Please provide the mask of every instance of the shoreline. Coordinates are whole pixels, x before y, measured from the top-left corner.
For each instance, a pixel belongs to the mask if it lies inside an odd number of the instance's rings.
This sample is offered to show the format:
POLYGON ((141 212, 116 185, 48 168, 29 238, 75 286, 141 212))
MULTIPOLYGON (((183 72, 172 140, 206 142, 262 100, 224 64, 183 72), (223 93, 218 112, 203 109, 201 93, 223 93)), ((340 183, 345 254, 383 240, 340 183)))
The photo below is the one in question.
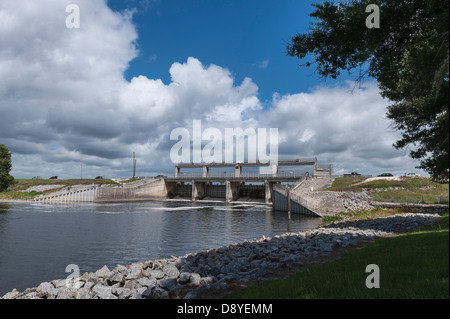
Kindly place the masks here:
POLYGON ((351 221, 347 220, 331 223, 305 232, 291 233, 245 241, 189 254, 182 256, 118 266, 111 270, 106 266, 94 272, 85 273, 75 280, 58 279, 42 283, 38 287, 28 288, 21 292, 14 289, 4 295, 2 299, 146 299, 174 298, 197 299, 209 291, 219 293, 251 282, 269 279, 275 273, 283 273, 285 269, 299 269, 308 264, 328 259, 343 249, 350 249, 382 237, 393 236, 433 223, 440 214, 404 213, 375 219, 351 221))
POLYGON ((3 202, 7 203, 14 202, 34 202, 34 200, 24 199, 0 199, 0 203, 3 202))
MULTIPOLYGON (((172 198, 170 199, 152 199, 154 200, 147 199, 141 201, 151 201, 149 202, 158 201, 162 201, 185 202, 213 203, 236 204, 246 204, 251 205, 268 206, 272 206, 272 204, 268 204, 262 201, 247 199, 249 200, 239 200, 231 202, 226 202, 226 200, 211 198, 195 201, 190 199, 176 198, 172 198)), ((33 199, 10 199, 0 198, 0 202, 10 203, 19 202, 28 202, 32 203, 34 202, 38 203, 40 202, 33 199)), ((66 204, 72 202, 66 202, 54 203, 50 201, 48 202, 41 202, 48 204, 66 204)), ((93 201, 92 203, 96 203, 100 204, 105 203, 109 202, 97 201, 99 202, 93 201)), ((122 201, 125 202, 140 202, 136 200, 132 200, 130 201, 122 201)), ((82 201, 78 203, 83 203, 82 201)))

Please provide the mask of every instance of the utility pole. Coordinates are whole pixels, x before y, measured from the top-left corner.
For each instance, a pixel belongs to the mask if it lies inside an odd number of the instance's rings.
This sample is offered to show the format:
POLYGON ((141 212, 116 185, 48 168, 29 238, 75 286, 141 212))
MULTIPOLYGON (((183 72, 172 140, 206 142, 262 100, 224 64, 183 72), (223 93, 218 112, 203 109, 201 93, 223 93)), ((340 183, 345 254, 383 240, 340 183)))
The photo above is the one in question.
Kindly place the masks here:
POLYGON ((83 179, 83 157, 81 154, 81 179, 83 179))
POLYGON ((136 165, 135 152, 133 152, 133 177, 131 178, 135 178, 136 170, 136 165))

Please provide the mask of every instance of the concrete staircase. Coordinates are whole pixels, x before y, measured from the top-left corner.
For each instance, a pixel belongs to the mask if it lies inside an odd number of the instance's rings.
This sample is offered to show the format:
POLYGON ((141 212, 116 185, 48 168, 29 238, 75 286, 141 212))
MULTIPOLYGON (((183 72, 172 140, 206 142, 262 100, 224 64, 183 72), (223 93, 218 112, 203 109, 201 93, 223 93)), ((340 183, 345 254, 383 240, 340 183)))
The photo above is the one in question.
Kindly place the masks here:
POLYGON ((47 195, 40 196, 35 198, 34 201, 39 202, 50 202, 54 203, 75 202, 92 202, 95 200, 96 188, 92 186, 84 189, 80 189, 72 191, 68 191, 60 193, 55 193, 47 195))
POLYGON ((141 188, 151 186, 157 183, 161 183, 161 179, 150 179, 144 179, 129 183, 121 184, 121 186, 110 187, 106 186, 102 187, 89 186, 83 187, 78 187, 72 190, 65 189, 46 195, 42 195, 34 199, 34 201, 39 202, 65 203, 66 202, 93 202, 97 200, 99 189, 103 194, 106 189, 112 190, 116 189, 120 192, 122 189, 126 189, 132 192, 141 188))

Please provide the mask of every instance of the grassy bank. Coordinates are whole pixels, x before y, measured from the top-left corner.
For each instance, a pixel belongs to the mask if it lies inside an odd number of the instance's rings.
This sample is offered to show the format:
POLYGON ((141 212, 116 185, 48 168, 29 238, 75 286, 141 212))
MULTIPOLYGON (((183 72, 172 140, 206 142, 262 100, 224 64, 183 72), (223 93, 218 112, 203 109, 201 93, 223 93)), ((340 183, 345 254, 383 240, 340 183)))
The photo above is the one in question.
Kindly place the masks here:
POLYGON ((116 185, 117 183, 109 179, 59 179, 55 180, 47 179, 16 179, 13 185, 9 187, 8 191, 4 192, 0 192, 0 199, 31 199, 36 196, 56 191, 59 189, 66 187, 72 187, 76 185, 88 185, 111 184, 116 185), (27 192, 25 191, 30 187, 39 185, 65 185, 58 188, 53 189, 40 192, 35 191, 27 192))
POLYGON ((255 287, 246 289, 230 297, 232 298, 245 298, 292 299, 317 298, 321 299, 332 298, 348 298, 352 299, 371 298, 380 298, 385 299, 396 298, 415 298, 419 299, 430 298, 449 298, 449 217, 448 212, 434 224, 419 230, 396 237, 384 238, 354 251, 344 254, 337 260, 320 265, 310 267, 285 279, 265 282, 255 287), (365 284, 366 279, 369 274, 365 272, 366 266, 373 263, 380 267, 380 288, 368 289, 365 284))
POLYGON ((449 204, 449 186, 448 182, 437 182, 425 177, 402 177, 397 180, 387 179, 380 179, 362 183, 368 178, 362 177, 344 177, 335 179, 331 187, 324 190, 331 191, 350 191, 359 192, 366 191, 375 201, 390 202, 400 202, 432 204, 449 204))

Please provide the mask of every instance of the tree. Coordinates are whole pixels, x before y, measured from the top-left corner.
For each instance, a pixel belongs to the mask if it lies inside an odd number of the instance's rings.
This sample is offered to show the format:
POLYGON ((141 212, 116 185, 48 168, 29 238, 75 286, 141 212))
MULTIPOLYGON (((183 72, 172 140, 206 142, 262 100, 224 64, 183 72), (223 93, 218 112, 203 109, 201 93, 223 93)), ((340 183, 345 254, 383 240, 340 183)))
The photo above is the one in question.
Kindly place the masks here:
POLYGON ((14 179, 13 177, 9 175, 9 173, 12 167, 11 156, 11 154, 8 149, 4 144, 0 144, 0 191, 6 191, 10 184, 14 183, 14 179))
POLYGON ((437 179, 449 179, 449 120, 448 116, 449 98, 449 3, 445 0, 354 0, 338 3, 326 1, 322 4, 314 4, 315 10, 310 16, 317 19, 310 27, 308 33, 295 35, 287 46, 287 54, 306 61, 305 66, 314 66, 321 77, 337 78, 344 72, 352 73, 358 83, 367 77, 373 78, 378 82, 381 95, 391 101, 386 114, 393 122, 393 126, 401 132, 402 138, 393 145, 397 149, 411 147, 410 157, 420 160, 420 167, 437 179), (369 4, 375 4, 379 7, 380 28, 368 28, 366 21, 371 13, 365 12, 369 4))

